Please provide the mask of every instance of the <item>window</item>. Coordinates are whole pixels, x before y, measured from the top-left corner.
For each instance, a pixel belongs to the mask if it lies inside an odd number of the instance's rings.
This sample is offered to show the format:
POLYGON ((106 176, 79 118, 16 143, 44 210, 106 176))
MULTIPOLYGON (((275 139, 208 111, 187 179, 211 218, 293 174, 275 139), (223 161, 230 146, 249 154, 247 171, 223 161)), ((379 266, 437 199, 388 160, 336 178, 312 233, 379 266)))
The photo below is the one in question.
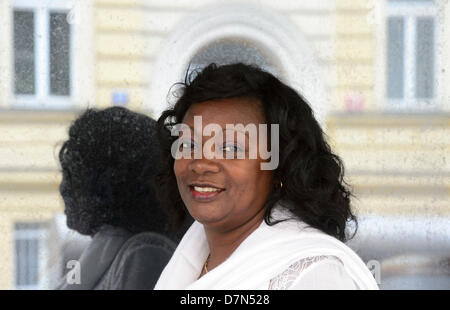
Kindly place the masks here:
POLYGON ((46 225, 42 223, 16 223, 14 236, 15 238, 15 289, 38 289, 43 288, 44 282, 44 275, 46 258, 47 254, 46 247, 47 232, 46 225))
POLYGON ((15 0, 14 5, 13 18, 14 80, 15 106, 31 108, 65 108, 71 105, 73 75, 72 56, 72 30, 67 18, 70 7, 70 1, 59 1, 15 0))
POLYGON ((437 40, 437 10, 434 1, 430 0, 388 0, 388 13, 386 27, 386 68, 386 95, 389 108, 410 110, 435 108, 436 104, 438 79, 437 70, 436 44, 437 40))

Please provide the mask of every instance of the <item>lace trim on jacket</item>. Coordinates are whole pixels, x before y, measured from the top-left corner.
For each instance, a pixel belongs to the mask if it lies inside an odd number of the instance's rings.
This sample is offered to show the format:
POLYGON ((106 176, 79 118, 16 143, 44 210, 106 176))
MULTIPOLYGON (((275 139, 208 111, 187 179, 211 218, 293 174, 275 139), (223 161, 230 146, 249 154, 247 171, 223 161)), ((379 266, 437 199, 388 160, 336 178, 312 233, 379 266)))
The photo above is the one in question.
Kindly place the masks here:
POLYGON ((307 257, 296 262, 291 265, 282 273, 277 276, 271 280, 269 286, 268 290, 285 290, 290 288, 294 282, 301 274, 303 272, 312 265, 321 261, 328 260, 337 261, 342 264, 342 261, 338 257, 330 255, 322 255, 318 256, 307 257))

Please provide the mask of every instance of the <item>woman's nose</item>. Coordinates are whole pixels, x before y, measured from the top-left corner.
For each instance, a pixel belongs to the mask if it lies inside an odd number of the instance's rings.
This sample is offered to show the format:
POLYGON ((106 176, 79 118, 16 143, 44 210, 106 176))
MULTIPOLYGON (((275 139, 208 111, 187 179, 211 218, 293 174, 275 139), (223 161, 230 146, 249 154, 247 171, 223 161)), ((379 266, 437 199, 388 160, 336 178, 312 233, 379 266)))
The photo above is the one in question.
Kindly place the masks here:
POLYGON ((220 167, 218 163, 216 161, 204 158, 200 158, 202 159, 195 159, 191 161, 190 166, 189 168, 195 173, 201 175, 207 173, 217 173, 220 171, 220 167))

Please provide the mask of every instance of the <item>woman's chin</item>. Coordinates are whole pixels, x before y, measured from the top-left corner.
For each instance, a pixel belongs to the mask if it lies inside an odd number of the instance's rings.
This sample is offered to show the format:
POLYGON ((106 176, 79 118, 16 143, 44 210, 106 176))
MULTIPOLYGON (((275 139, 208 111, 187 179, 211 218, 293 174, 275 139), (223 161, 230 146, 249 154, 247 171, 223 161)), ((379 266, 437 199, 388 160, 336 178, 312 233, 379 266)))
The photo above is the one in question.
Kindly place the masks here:
POLYGON ((223 211, 223 208, 216 206, 205 204, 195 204, 188 207, 189 212, 194 219, 202 224, 207 225, 213 225, 218 223, 222 223, 226 216, 223 211))

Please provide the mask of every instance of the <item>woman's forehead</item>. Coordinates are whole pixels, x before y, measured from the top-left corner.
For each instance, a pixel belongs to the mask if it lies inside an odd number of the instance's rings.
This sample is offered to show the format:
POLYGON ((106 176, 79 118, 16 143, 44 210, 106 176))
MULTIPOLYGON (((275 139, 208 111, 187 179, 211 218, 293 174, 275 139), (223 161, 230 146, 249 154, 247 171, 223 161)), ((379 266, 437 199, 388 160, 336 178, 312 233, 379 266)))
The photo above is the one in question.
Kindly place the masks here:
POLYGON ((251 123, 256 124, 261 124, 265 123, 264 113, 260 103, 256 99, 242 98, 232 98, 228 99, 225 99, 196 103, 191 106, 186 113, 182 123, 190 124, 194 125, 194 116, 202 116, 202 126, 213 123, 224 127, 228 124, 236 124, 238 123, 246 125, 251 123))

